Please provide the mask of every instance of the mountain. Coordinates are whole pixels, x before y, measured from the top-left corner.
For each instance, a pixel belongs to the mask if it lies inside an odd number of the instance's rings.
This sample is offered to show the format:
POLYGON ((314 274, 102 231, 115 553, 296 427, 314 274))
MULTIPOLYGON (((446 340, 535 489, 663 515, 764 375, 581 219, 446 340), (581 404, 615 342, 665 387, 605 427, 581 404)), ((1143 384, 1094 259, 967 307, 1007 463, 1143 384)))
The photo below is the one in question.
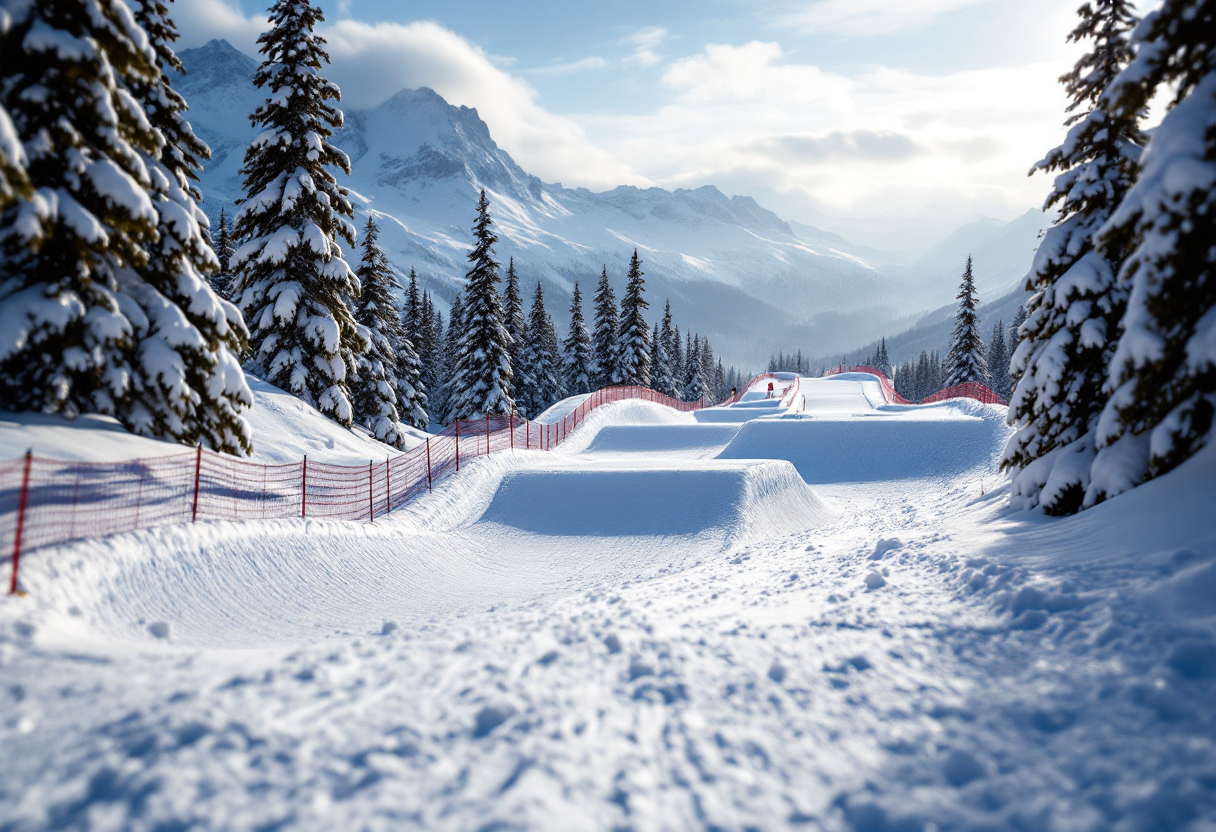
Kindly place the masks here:
MULTIPOLYGON (((714 187, 672 191, 624 186, 601 193, 544 182, 520 168, 496 143, 475 108, 452 106, 431 89, 403 90, 375 108, 346 112, 346 124, 333 141, 351 157, 352 174, 344 183, 351 189, 359 226, 368 213, 376 215, 382 230, 381 243, 398 273, 415 267, 422 283, 446 305, 463 283, 478 191, 486 189, 500 240, 496 251, 501 263, 514 256, 525 289, 539 279, 556 322, 564 329, 574 281, 588 291, 605 264, 619 297, 630 255, 636 246, 643 260, 652 318, 668 297, 681 327, 709 335, 720 358, 747 368, 763 365, 776 344, 798 344, 809 352, 832 352, 884 334, 898 315, 939 305, 953 293, 952 282, 928 290, 902 268, 882 266, 884 255, 806 226, 795 228, 748 196, 728 197, 714 187)), ((255 133, 247 117, 265 98, 251 83, 257 63, 225 42, 218 40, 179 55, 188 73, 172 81, 190 103, 189 116, 198 134, 213 147, 213 157, 201 176, 206 208, 213 218, 243 195, 240 171, 245 146, 255 133)))
POLYGON ((951 276, 958 287, 968 254, 972 256, 977 289, 982 297, 1006 294, 1022 284, 1031 266, 1042 231, 1051 226, 1051 216, 1037 209, 1031 209, 1019 218, 1007 223, 985 218, 963 226, 928 250, 910 267, 909 272, 920 279, 951 276))

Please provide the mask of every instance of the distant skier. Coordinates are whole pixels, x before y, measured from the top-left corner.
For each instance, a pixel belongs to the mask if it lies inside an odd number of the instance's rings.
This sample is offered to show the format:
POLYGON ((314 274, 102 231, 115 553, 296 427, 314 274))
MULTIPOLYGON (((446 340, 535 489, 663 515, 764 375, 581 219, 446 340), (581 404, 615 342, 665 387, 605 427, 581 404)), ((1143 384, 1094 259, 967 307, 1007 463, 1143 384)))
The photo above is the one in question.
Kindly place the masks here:
POLYGON ((732 388, 730 393, 730 397, 729 401, 734 401, 737 396, 737 388, 733 387, 732 388))
POLYGON ((766 398, 772 399, 774 395, 774 381, 769 381, 767 387, 767 393, 766 398))

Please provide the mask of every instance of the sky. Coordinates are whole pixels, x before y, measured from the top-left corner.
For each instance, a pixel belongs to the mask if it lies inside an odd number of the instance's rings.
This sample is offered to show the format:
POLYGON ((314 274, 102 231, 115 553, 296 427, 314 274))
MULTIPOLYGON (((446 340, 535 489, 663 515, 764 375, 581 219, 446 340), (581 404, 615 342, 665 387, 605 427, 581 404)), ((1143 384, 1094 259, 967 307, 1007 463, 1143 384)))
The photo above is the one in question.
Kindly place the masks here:
MULTIPOLYGON (((610 4, 559 0, 321 0, 332 63, 329 76, 343 88, 344 108, 376 106, 404 87, 430 86, 452 104, 476 107, 496 140, 524 169, 550 182, 602 191, 623 184, 670 188, 715 185, 727 193, 750 195, 787 218, 814 223, 819 217, 917 217, 928 213, 962 222, 982 215, 1008 220, 1042 204, 1050 183, 1044 175, 1027 176, 1032 165, 1063 139, 1066 98, 1058 82, 1081 52, 1065 41, 1075 19, 1075 2, 1056 0, 616 0, 610 4)), ((222 37, 253 56, 269 3, 240 0, 175 0, 182 49, 222 37)))

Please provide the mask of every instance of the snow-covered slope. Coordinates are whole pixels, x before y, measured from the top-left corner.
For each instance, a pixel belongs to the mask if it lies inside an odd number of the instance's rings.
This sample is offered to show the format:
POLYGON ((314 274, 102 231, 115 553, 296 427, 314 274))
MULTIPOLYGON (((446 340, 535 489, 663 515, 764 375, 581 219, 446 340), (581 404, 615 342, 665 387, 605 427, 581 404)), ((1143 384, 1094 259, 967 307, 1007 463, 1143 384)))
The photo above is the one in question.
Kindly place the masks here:
POLYGON ((28 597, 0 596, 0 745, 6 751, 0 808, 4 829, 600 829, 1041 830, 1209 830, 1216 821, 1213 763, 1216 747, 1216 528, 1211 517, 1216 447, 1169 474, 1071 519, 1008 512, 992 463, 1006 434, 1003 408, 962 403, 915 409, 883 406, 872 376, 801 380, 806 409, 737 407, 749 422, 703 422, 640 401, 598 408, 561 450, 483 456, 406 509, 369 524, 274 521, 167 528, 33 552, 24 566, 28 597), (899 427, 923 428, 965 446, 941 457, 929 446, 877 443, 882 456, 908 453, 917 470, 882 479, 887 462, 857 445, 899 427), (838 453, 808 487, 793 469, 838 453), (758 460, 712 459, 743 439, 758 460), (833 433, 837 448, 813 448, 815 426, 833 433), (630 500, 597 512, 624 489, 630 500))
MULTIPOLYGON (((306 454, 314 461, 346 465, 363 464, 370 460, 383 461, 386 456, 395 456, 400 452, 377 441, 360 429, 346 429, 325 417, 300 399, 255 377, 246 375, 254 398, 254 405, 245 415, 251 424, 253 435, 252 461, 266 463, 296 463, 306 454)), ((34 413, 16 413, 0 410, 0 459, 11 459, 31 449, 37 456, 70 461, 107 462, 164 456, 184 452, 180 444, 133 435, 109 416, 85 415, 71 421, 60 416, 34 413)), ((412 447, 425 439, 425 433, 407 428, 407 445, 412 447)))
MULTIPOLYGON (((812 350, 833 350, 879 334, 896 309, 913 302, 918 292, 832 240, 808 241, 794 233, 788 224, 747 197, 727 197, 713 187, 673 191, 622 187, 601 194, 544 183, 522 170, 495 142, 475 110, 451 106, 431 89, 404 90, 372 110, 347 112, 347 125, 335 140, 351 157, 354 172, 346 182, 355 193, 358 210, 376 213, 382 229, 381 242, 397 270, 416 268, 424 284, 449 300, 463 278, 477 191, 487 189, 500 236, 499 260, 515 257, 524 284, 541 279, 554 318, 564 327, 572 284, 578 279, 587 290, 605 263, 619 292, 629 257, 636 246, 643 260, 651 303, 670 297, 681 325, 709 335, 724 360, 754 366, 767 359, 774 343, 799 343, 812 350)), ((240 171, 244 143, 254 134, 246 117, 263 99, 250 80, 257 63, 220 40, 180 55, 189 73, 174 82, 190 102, 190 120, 215 153, 203 176, 206 206, 213 218, 242 194, 240 171)))

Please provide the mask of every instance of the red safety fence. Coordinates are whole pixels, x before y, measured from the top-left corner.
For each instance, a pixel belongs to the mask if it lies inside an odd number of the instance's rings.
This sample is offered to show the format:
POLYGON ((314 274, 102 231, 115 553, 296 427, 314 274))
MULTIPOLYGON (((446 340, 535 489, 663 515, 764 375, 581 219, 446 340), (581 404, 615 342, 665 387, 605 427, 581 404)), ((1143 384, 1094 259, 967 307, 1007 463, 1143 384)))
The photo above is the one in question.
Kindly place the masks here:
MULTIPOLYGON (((1007 405, 1006 401, 984 385, 972 381, 945 388, 921 400, 919 404, 929 404, 953 398, 971 398, 986 404, 994 404, 1007 405)), ((842 365, 824 372, 824 377, 850 372, 868 373, 878 377, 887 402, 895 404, 918 404, 905 398, 896 392, 892 383, 883 372, 869 365, 860 365, 846 368, 842 365)))
POLYGON ((107 463, 70 462, 27 455, 21 459, 0 461, 0 552, 11 553, 10 592, 17 592, 20 554, 37 548, 155 526, 210 520, 233 520, 305 517, 369 522, 413 500, 473 458, 512 449, 548 450, 559 446, 595 408, 618 400, 641 399, 688 412, 705 407, 704 401, 683 402, 640 386, 617 386, 596 391, 558 421, 541 423, 500 414, 456 422, 410 451, 363 465, 333 465, 304 459, 294 464, 257 464, 200 448, 162 457, 107 463))

